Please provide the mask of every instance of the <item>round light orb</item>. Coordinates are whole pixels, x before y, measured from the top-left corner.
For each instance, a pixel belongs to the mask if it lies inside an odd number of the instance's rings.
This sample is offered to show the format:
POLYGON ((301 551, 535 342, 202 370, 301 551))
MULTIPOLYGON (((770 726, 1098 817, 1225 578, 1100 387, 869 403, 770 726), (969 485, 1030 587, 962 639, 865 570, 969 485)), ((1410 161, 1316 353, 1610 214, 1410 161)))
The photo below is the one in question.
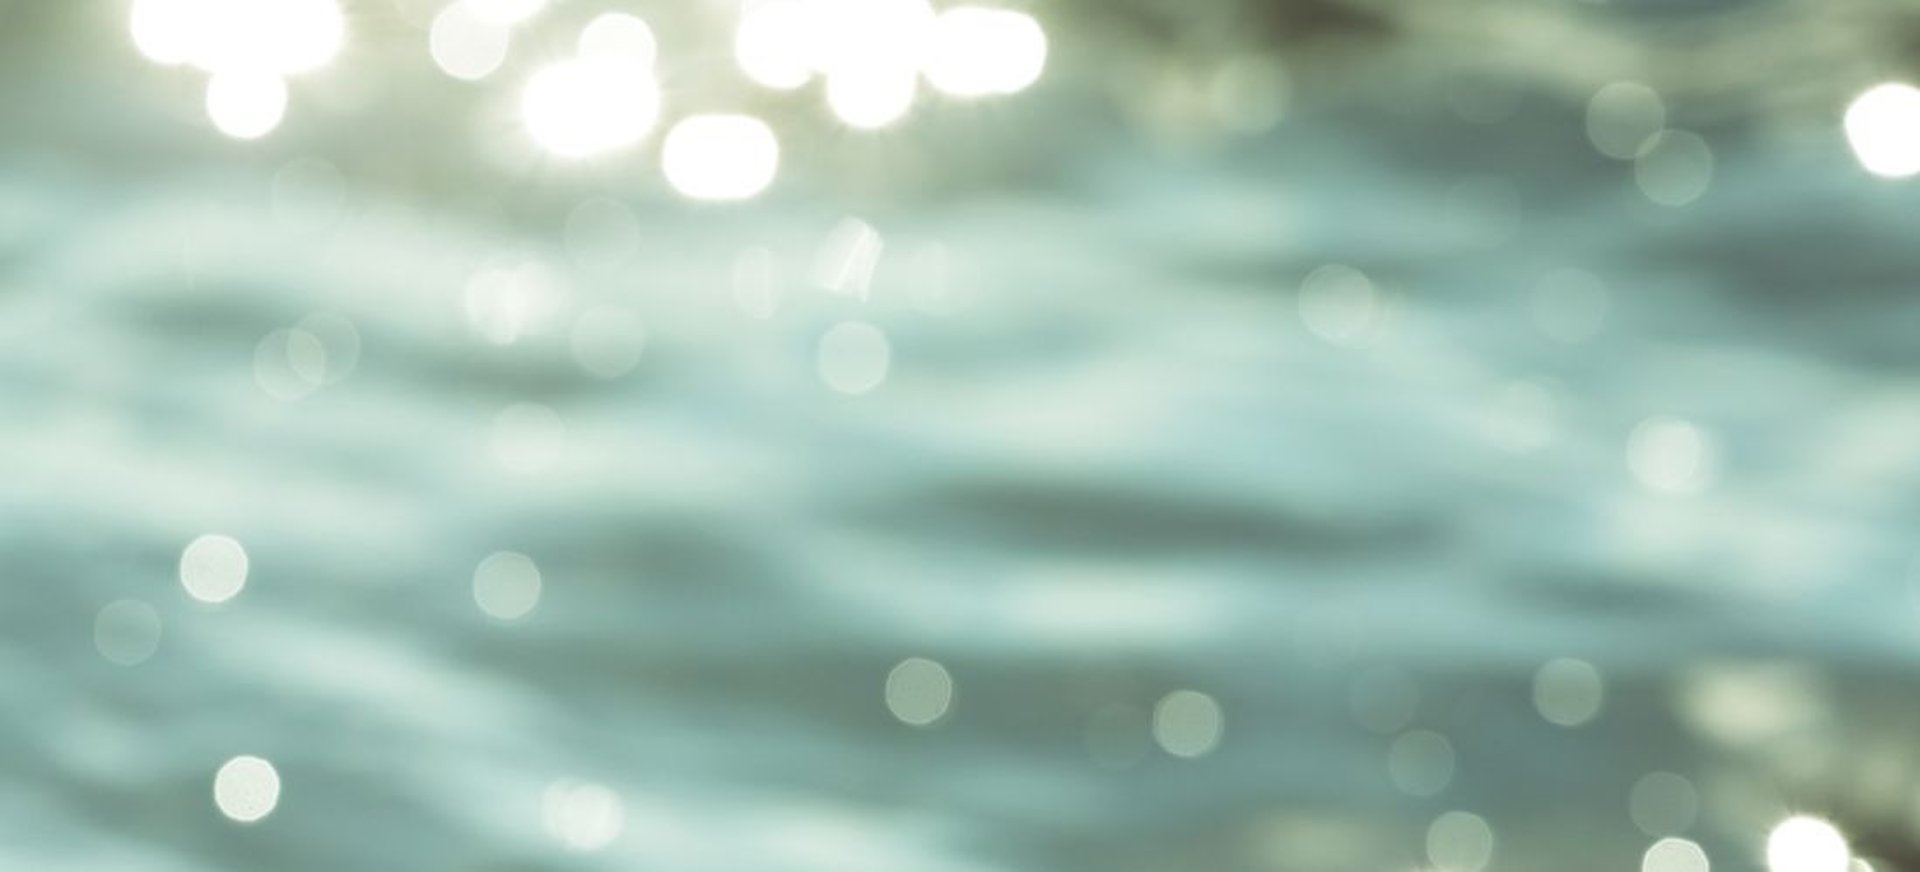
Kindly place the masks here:
POLYGON ((651 69, 657 60, 657 40, 650 26, 643 20, 630 14, 609 12, 592 19, 583 29, 579 37, 577 51, 582 59, 632 63, 651 69))
POLYGON ((734 34, 733 49, 737 65, 749 79, 763 86, 778 90, 793 90, 805 84, 813 77, 814 42, 819 21, 808 7, 798 0, 771 0, 750 6, 745 10, 734 34))
POLYGON ((1600 713, 1604 699, 1604 683, 1600 672, 1589 663, 1578 659, 1560 658, 1548 662, 1535 673, 1533 685, 1533 698, 1536 709, 1545 720, 1561 727, 1577 727, 1590 721, 1600 713))
POLYGON ((929 726, 944 718, 950 710, 954 695, 954 682, 948 670, 937 661, 914 656, 900 662, 887 674, 884 691, 885 705, 898 720, 913 726, 929 726))
POLYGON ((166 65, 177 65, 189 62, 195 53, 199 32, 203 25, 203 0, 134 0, 129 13, 129 27, 136 49, 151 62, 166 65))
POLYGON ((332 60, 341 47, 346 23, 336 0, 192 0, 179 6, 191 22, 189 63, 210 73, 296 74, 319 68, 332 60))
POLYGON ((1665 127, 1667 116, 1665 105, 1659 94, 1650 87, 1636 82, 1622 81, 1609 84, 1598 90, 1588 102, 1586 124, 1589 139, 1597 151, 1611 158, 1626 160, 1634 158, 1649 139, 1665 127))
POLYGON ((511 27, 478 16, 467 3, 455 3, 446 7, 434 17, 429 30, 429 52, 436 66, 450 76, 463 81, 477 81, 485 78, 500 68, 504 62, 511 44, 511 27))
POLYGON ((847 67, 830 72, 827 77, 826 94, 829 108, 840 121, 856 129, 872 130, 887 127, 903 119, 911 110, 916 96, 917 76, 912 66, 876 64, 863 67, 847 67))
POLYGON ((564 159, 586 158, 630 147, 641 141, 654 128, 660 109, 660 90, 649 69, 633 62, 583 58, 558 62, 536 72, 523 89, 520 107, 523 124, 536 143, 549 152, 564 159))
POLYGON ((533 611, 541 598, 543 583, 541 572, 531 558, 517 552, 497 552, 487 557, 477 567, 472 578, 473 596, 477 606, 491 618, 507 622, 519 620, 533 611))
POLYGON ((772 129, 758 118, 742 115, 699 115, 681 120, 667 133, 662 150, 662 169, 667 180, 680 194, 695 200, 734 201, 749 199, 764 191, 772 182, 779 166, 780 146, 772 129))
POLYGON ((1219 745, 1224 729, 1224 716, 1221 706, 1213 696, 1194 690, 1176 690, 1166 695, 1155 705, 1151 720, 1152 735, 1161 748, 1172 755, 1185 758, 1198 758, 1212 752, 1219 745))
POLYGON ((578 853, 590 853, 600 851, 611 845, 621 834, 626 813, 620 795, 612 789, 602 785, 571 780, 562 780, 551 785, 545 793, 543 804, 544 819, 549 834, 567 848, 578 853))
POLYGON ((1701 136, 1687 131, 1667 129, 1649 138, 1635 158, 1634 169, 1636 183, 1647 198, 1658 205, 1677 208, 1691 204, 1707 191, 1712 181, 1715 162, 1711 147, 1701 136))
POLYGON ((1390 778, 1401 791, 1411 796, 1424 797, 1437 795, 1450 784, 1455 774, 1456 754, 1449 740, 1437 733, 1427 730, 1414 730, 1401 735, 1389 746, 1387 759, 1390 778))
POLYGON ((272 763, 258 756, 244 755, 229 759, 216 773, 213 786, 213 794, 216 807, 226 818, 241 823, 252 823, 262 820, 276 808, 281 794, 281 778, 272 763))
POLYGON ((157 611, 145 602, 129 599, 121 599, 108 604, 96 614, 94 633, 96 650, 108 661, 120 666, 133 666, 145 661, 157 651, 162 633, 162 621, 157 611))
POLYGON ((288 99, 286 82, 276 74, 267 73, 230 72, 213 74, 208 81, 204 107, 216 130, 234 139, 247 140, 258 139, 275 129, 284 117, 288 99))
POLYGON ((207 534, 196 538, 183 549, 178 566, 178 578, 190 597, 203 603, 216 604, 228 601, 242 591, 247 583, 250 561, 246 551, 236 540, 223 535, 207 534))
POLYGON ((1904 83, 1890 82, 1875 86, 1855 98, 1846 111, 1843 124, 1846 135, 1858 161, 1869 173, 1886 178, 1906 178, 1920 173, 1920 89, 1904 83))
POLYGON ((834 391, 851 395, 865 394, 873 390, 886 380, 891 364, 891 347, 886 335, 878 326, 862 321, 847 321, 835 325, 823 335, 818 350, 817 367, 821 380, 834 391))
POLYGON ((1699 493, 1711 484, 1717 471, 1718 453, 1713 437, 1701 427, 1683 419, 1656 415, 1641 421, 1628 436, 1627 465, 1632 475, 1645 487, 1656 492, 1679 495, 1699 493))
POLYGON ((1847 872, 1852 858, 1846 839, 1830 822, 1811 816, 1793 816, 1779 823, 1769 834, 1766 851, 1767 866, 1771 872, 1847 872))
POLYGON ((1495 847, 1495 836, 1490 826, 1484 818, 1467 811, 1451 811, 1441 815, 1430 824, 1426 838, 1426 846, 1429 859, 1437 872, 1478 872, 1487 867, 1493 856, 1495 847))
POLYGON ((1017 93, 1037 82, 1045 67, 1049 45, 1044 31, 1034 17, 1017 11, 963 6, 946 10, 935 21, 923 73, 934 88, 950 96, 965 98, 1017 93))
POLYGON ((1698 844, 1686 839, 1670 837, 1660 839, 1647 849, 1642 858, 1641 872, 1710 872, 1710 862, 1704 851, 1698 844))

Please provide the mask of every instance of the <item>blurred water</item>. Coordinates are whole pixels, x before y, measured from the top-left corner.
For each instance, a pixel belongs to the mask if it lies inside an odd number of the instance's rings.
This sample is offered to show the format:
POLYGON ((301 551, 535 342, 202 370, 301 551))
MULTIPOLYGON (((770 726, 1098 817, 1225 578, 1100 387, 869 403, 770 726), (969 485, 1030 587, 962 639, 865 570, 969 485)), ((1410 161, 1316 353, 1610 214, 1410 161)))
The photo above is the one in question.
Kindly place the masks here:
POLYGON ((299 158, 126 173, 101 155, 14 148, 0 167, 0 687, 0 859, 19 869, 1375 870, 1450 867, 1492 869, 1633 869, 1656 836, 1684 833, 1726 870, 1760 869, 1765 831, 1790 810, 1831 814, 1865 840, 1920 827, 1912 733, 1920 590, 1911 583, 1920 426, 1908 190, 1869 179, 1833 131, 1783 137, 1734 126, 1707 130, 1715 161, 1704 197, 1677 209, 1652 202, 1630 165, 1591 154, 1577 108, 1531 98, 1496 123, 1366 111, 1309 112, 1266 137, 1177 158, 1126 142, 1089 147, 1035 184, 863 210, 811 191, 725 211, 622 200, 533 219, 480 213, 299 158), (220 605, 194 601, 180 583, 182 549, 209 532, 241 542, 250 561, 245 589, 220 605), (271 815, 242 826, 214 807, 214 772, 242 753, 270 759, 283 783, 271 815), (476 585, 476 569, 500 551, 526 555, 540 575, 537 602, 516 575, 476 585), (870 285, 849 239, 878 238, 870 285))

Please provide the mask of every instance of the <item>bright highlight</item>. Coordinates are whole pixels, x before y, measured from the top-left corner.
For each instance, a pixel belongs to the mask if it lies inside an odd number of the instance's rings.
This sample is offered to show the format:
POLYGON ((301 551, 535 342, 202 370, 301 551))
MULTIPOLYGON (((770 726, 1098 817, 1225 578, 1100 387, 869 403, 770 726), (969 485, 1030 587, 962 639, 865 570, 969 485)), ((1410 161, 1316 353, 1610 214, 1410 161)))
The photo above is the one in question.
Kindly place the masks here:
POLYGON ((1920 90, 1908 84, 1889 82, 1877 86, 1856 97, 1845 113, 1844 127, 1848 140, 1860 164, 1872 174, 1888 178, 1906 178, 1920 173, 1920 90))
POLYGON ((662 169, 670 184, 684 196, 698 200, 735 201, 751 198, 764 191, 776 176, 780 155, 779 143, 772 129, 757 118, 741 115, 703 115, 686 118, 674 126, 665 139, 662 152, 662 169))

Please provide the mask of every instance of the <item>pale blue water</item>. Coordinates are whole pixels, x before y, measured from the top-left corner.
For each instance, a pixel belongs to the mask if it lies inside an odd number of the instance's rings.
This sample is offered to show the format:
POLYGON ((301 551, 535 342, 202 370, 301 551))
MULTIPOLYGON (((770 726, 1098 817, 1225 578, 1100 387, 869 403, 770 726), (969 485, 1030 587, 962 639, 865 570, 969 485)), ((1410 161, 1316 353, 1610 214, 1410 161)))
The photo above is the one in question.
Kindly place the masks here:
POLYGON ((1307 109, 1271 135, 1181 156, 1097 137, 1039 160, 1029 179, 894 202, 802 180, 751 207, 698 209, 626 192, 638 250, 579 261, 562 231, 579 186, 516 198, 355 169, 309 178, 282 167, 327 152, 286 144, 236 160, 211 142, 121 165, 106 140, 52 148, 23 133, 0 163, 0 739, 0 867, 11 869, 1402 870, 1429 863, 1429 824, 1456 809, 1485 820, 1495 870, 1633 870, 1662 827, 1637 826, 1628 797, 1647 772, 1682 774, 1698 793, 1698 814, 1664 817, 1726 870, 1760 869, 1766 829, 1791 810, 1832 814, 1856 834, 1920 827, 1912 738, 1920 590, 1911 583, 1920 426, 1910 234, 1914 191, 1860 173, 1834 129, 1781 137, 1717 126, 1712 186, 1684 209, 1649 203, 1625 166, 1590 153, 1575 109, 1538 96, 1493 126, 1358 107, 1307 109), (465 289, 478 268, 530 261, 563 290, 512 345, 489 344, 465 289), (1708 444, 1707 468, 1674 494, 1633 473, 1631 436, 1647 419, 1681 421, 1708 444), (878 325, 892 347, 883 383, 851 397, 822 382, 820 339, 847 319, 878 325), (219 606, 193 601, 177 575, 182 548, 205 532, 233 536, 252 560, 246 589, 219 606), (331 337, 328 384, 303 387, 259 344, 321 311, 351 323, 358 359, 331 337), (526 553, 544 577, 538 607, 518 622, 490 620, 473 597, 474 567, 498 550, 526 553), (1551 339, 1536 323, 1542 277, 1574 267, 1605 284, 1605 313, 1578 342, 1551 339), (614 379, 593 378, 574 357, 572 325, 611 306, 645 325, 637 366, 614 379), (850 214, 872 223, 886 246, 865 298, 818 288, 821 247, 850 214), (1555 657, 1588 661, 1605 680, 1599 714, 1568 728, 1535 710, 1534 674, 1555 657), (214 806, 214 771, 240 753, 271 759, 284 785, 271 816, 242 826, 214 806), (943 719, 922 729, 889 713, 886 676, 910 656, 944 664, 957 690, 943 719), (1150 712, 1180 689, 1218 701, 1218 746, 1190 760, 1157 745, 1150 712), (551 789, 577 780, 618 795, 617 831, 578 852, 551 789), (1376 308, 1302 309, 1301 280, 1326 263, 1352 264, 1377 283, 1376 308), (736 299, 741 251, 764 247, 779 302, 764 319, 736 299), (565 434, 519 446, 498 416, 518 403, 549 409, 565 434), (148 656, 136 630, 95 627, 123 599, 151 606, 162 629, 148 656), (1452 761, 1391 764, 1395 740, 1417 730, 1445 737, 1452 761), (1318 318, 1363 326, 1346 344, 1312 329, 1318 318))

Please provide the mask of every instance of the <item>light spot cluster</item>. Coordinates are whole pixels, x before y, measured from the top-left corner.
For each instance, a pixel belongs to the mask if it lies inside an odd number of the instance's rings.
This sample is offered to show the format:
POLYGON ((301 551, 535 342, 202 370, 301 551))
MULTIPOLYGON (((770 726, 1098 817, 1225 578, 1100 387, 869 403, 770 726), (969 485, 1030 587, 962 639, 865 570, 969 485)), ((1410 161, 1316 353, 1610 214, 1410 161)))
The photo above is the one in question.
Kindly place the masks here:
POLYGON ((232 138, 245 140, 263 137, 281 124, 289 101, 288 77, 312 72, 329 63, 339 53, 345 34, 345 21, 336 0, 135 0, 129 12, 129 27, 134 45, 149 61, 166 66, 188 66, 206 74, 205 110, 215 129, 232 138))
MULTIPOLYGON (((797 90, 818 79, 826 106, 847 127, 872 130, 896 124, 913 110, 922 81, 951 98, 969 100, 1015 94, 1037 83, 1046 66, 1049 39, 1038 21, 1025 12, 967 4, 938 12, 925 0, 752 0, 743 4, 731 34, 731 53, 745 84, 781 91, 797 90)), ((348 33, 337 0, 135 0, 129 25, 136 49, 156 64, 192 66, 207 73, 206 112, 216 130, 238 139, 262 138, 280 125, 289 103, 287 77, 316 70, 336 58, 348 33)), ((632 150, 652 135, 666 112, 667 95, 656 70, 663 50, 651 26, 637 15, 608 11, 589 20, 571 41, 572 53, 536 64, 518 86, 518 119, 530 143, 562 162, 596 159, 632 150)), ((781 145, 774 128, 761 118, 735 112, 690 112, 676 119, 661 142, 661 173, 673 189, 690 200, 744 201, 768 189, 779 171, 781 145)), ((543 0, 453 0, 440 8, 426 28, 426 54, 442 73, 462 83, 482 83, 509 67, 519 44, 546 45, 545 35, 529 33, 548 4, 543 0)), ((707 52, 693 45, 675 55, 700 56, 707 52)))

